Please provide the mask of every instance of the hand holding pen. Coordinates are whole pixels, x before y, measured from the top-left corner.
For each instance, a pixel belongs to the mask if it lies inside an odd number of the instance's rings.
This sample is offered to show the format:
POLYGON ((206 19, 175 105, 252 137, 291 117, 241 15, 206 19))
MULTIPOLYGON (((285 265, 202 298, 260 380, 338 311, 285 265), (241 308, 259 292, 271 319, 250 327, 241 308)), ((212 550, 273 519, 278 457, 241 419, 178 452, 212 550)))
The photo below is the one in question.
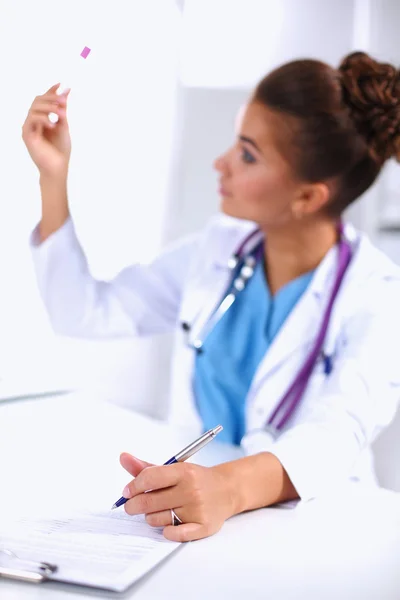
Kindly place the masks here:
POLYGON ((180 542, 198 539, 211 535, 219 530, 225 521, 237 511, 236 498, 241 496, 238 490, 237 461, 229 462, 210 467, 201 466, 191 462, 182 462, 212 439, 221 428, 219 427, 207 433, 168 461, 166 466, 154 466, 126 453, 122 454, 120 458, 121 464, 134 478, 125 488, 121 499, 114 504, 124 505, 125 512, 130 515, 144 515, 148 525, 158 528, 162 527, 164 535, 167 539, 180 542))
MULTIPOLYGON (((178 453, 163 464, 163 466, 171 465, 176 463, 185 461, 197 452, 215 438, 216 436, 223 428, 220 424, 218 426, 206 432, 201 436, 178 453)), ((121 506, 126 503, 127 499, 123 496, 115 502, 111 508, 112 510, 121 506)))

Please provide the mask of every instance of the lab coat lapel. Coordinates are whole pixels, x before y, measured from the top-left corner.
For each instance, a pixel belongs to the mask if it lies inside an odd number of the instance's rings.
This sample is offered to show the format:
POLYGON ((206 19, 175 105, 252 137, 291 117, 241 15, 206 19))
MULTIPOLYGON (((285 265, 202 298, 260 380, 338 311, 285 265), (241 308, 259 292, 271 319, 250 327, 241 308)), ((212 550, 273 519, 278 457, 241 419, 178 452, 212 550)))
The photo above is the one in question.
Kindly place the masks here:
POLYGON ((192 320, 192 330, 191 334, 192 342, 200 335, 205 325, 208 321, 222 298, 231 280, 231 272, 228 267, 220 268, 213 266, 208 273, 206 278, 203 282, 201 293, 193 303, 193 307, 196 307, 197 313, 192 320))
POLYGON ((255 375, 252 387, 256 386, 266 377, 272 374, 275 369, 300 347, 310 346, 317 334, 322 321, 323 313, 328 302, 336 271, 337 258, 338 252, 336 246, 330 250, 317 269, 308 288, 291 312, 270 346, 255 375))

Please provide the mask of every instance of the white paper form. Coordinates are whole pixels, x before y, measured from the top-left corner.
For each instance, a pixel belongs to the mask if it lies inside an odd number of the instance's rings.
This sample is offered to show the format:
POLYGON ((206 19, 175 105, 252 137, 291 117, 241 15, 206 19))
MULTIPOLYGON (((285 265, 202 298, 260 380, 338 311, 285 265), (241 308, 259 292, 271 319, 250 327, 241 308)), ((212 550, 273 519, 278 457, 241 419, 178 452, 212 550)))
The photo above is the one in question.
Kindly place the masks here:
MULTIPOLYGON (((145 521, 143 516, 130 517, 122 510, 114 513, 97 513, 81 512, 65 517, 36 519, 29 517, 17 519, 0 533, 0 548, 10 550, 18 556, 18 567, 25 568, 21 561, 43 561, 58 565, 58 570, 49 579, 122 592, 175 550, 180 544, 166 540, 163 536, 161 528, 151 528, 145 521)), ((10 566, 17 559, 5 557, 3 561, 4 554, 0 553, 0 565, 10 566)), ((26 562, 26 569, 34 570, 31 563, 26 562)))

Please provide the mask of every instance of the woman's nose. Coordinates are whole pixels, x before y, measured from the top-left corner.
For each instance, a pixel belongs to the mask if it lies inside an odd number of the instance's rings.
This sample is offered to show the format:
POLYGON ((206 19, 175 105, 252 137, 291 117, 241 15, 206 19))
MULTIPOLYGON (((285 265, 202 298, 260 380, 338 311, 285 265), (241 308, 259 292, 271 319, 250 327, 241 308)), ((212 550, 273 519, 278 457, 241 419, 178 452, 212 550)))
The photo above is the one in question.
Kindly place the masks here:
POLYGON ((214 161, 213 165, 216 170, 221 173, 227 170, 227 165, 226 156, 227 155, 223 154, 218 157, 214 161))

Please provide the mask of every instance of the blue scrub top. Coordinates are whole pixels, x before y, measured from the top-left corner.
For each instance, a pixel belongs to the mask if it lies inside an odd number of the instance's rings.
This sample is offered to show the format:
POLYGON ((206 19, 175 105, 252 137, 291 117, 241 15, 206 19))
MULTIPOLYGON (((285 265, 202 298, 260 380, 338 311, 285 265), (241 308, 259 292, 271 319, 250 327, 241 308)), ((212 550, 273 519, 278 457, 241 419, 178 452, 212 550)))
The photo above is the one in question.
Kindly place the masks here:
POLYGON ((194 392, 198 410, 206 431, 221 423, 224 428, 217 438, 221 441, 239 445, 245 431, 245 400, 257 368, 287 317, 306 289, 312 278, 313 271, 297 278, 281 288, 275 296, 271 297, 264 271, 264 262, 259 260, 254 273, 243 291, 238 294, 234 302, 205 338, 202 352, 196 354, 194 377, 194 392))

